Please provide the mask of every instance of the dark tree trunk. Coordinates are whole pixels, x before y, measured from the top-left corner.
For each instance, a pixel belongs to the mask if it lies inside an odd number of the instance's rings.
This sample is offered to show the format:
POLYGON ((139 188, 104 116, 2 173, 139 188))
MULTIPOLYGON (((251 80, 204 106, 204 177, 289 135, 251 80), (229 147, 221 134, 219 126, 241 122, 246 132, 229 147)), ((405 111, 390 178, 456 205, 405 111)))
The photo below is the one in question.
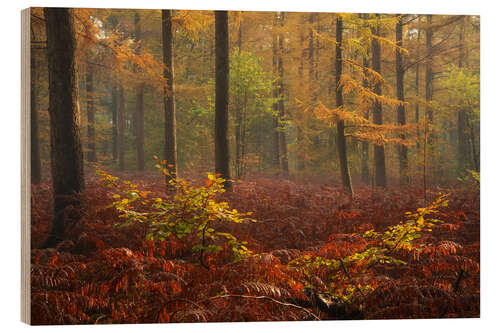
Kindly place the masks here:
MULTIPOLYGON (((139 171, 144 171, 144 104, 143 100, 144 92, 144 84, 141 82, 137 88, 136 95, 136 109, 135 120, 134 125, 136 138, 137 160, 137 166, 139 171)), ((136 42, 138 43, 141 41, 142 35, 140 19, 139 13, 136 11, 134 20, 135 24, 135 34, 136 42)), ((138 47, 137 51, 140 55, 140 47, 138 47)))
POLYGON ((123 86, 119 85, 118 90, 119 97, 118 120, 118 132, 119 162, 119 170, 124 172, 125 168, 125 102, 124 91, 123 86))
MULTIPOLYGON (((353 193, 347 158, 347 153, 346 140, 344 132, 344 120, 337 120, 337 141, 339 162, 342 181, 344 188, 349 194, 353 193)), ((342 19, 339 15, 336 20, 336 55, 335 53, 336 61, 336 74, 335 78, 336 92, 336 104, 337 108, 343 107, 343 97, 342 90, 340 86, 340 81, 342 73, 342 44, 343 24, 342 19)))
MULTIPOLYGON (((235 175, 238 180, 242 177, 242 114, 242 104, 240 95, 241 91, 238 91, 236 98, 235 109, 235 144, 235 175)), ((241 19, 238 30, 238 37, 237 41, 238 51, 241 55, 242 40, 242 36, 241 19)))
MULTIPOLYGON (((418 151, 420 150, 420 130, 418 126, 420 116, 419 111, 419 104, 420 92, 419 88, 420 82, 420 67, 418 62, 416 63, 415 74, 415 87, 416 85, 415 92, 416 97, 415 106, 415 121, 417 124, 417 130, 416 134, 417 140, 416 146, 418 151)), ((417 36, 417 48, 415 57, 418 59, 419 55, 420 39, 421 35, 421 31, 422 30, 418 29, 417 36)), ((420 23, 420 18, 419 21, 420 23)))
POLYGON ((433 111, 430 104, 432 100, 432 82, 433 80, 432 63, 432 15, 427 15, 426 42, 426 56, 425 79, 425 98, 426 102, 425 107, 425 121, 424 149, 423 153, 424 157, 423 174, 424 192, 426 192, 428 182, 427 173, 427 165, 428 159, 427 154, 428 146, 430 146, 430 150, 431 164, 433 161, 433 139, 434 137, 432 125, 433 121, 433 111))
POLYGON ((216 78, 215 125, 215 172, 225 179, 224 186, 227 190, 231 188, 230 175, 229 150, 228 131, 228 112, 229 78, 229 54, 228 15, 227 11, 215 11, 215 48, 216 56, 215 60, 216 78))
MULTIPOLYGON (((283 55, 283 34, 280 29, 280 33, 278 35, 278 59, 277 63, 278 81, 278 95, 279 95, 278 99, 279 121, 282 123, 280 127, 279 136, 280 163, 281 167, 281 171, 283 175, 287 176, 289 172, 288 163, 288 155, 285 128, 282 127, 284 122, 285 117, 284 98, 284 78, 283 55)), ((284 26, 285 12, 280 12, 280 27, 284 26)))
MULTIPOLYGON (((362 171, 361 169, 362 179, 363 183, 366 185, 370 184, 370 180, 369 159, 369 143, 367 140, 363 140, 362 145, 362 171)), ((363 57, 363 67, 367 69, 369 65, 367 57, 363 57)), ((364 113, 364 118, 368 120, 370 115, 369 108, 367 108, 364 113)), ((364 88, 368 88, 369 85, 368 81, 365 77, 362 83, 364 88)))
MULTIPOLYGON (((375 144, 374 146, 375 178, 375 185, 378 186, 385 187, 386 185, 385 151, 384 146, 375 144)), ((372 69, 381 75, 381 52, 379 40, 375 38, 372 38, 372 69)), ((382 106, 379 100, 375 100, 373 107, 373 120, 374 124, 382 125, 383 123, 382 106)), ((380 96, 382 93, 382 84, 378 79, 374 84, 374 93, 380 96)), ((375 36, 379 36, 379 24, 376 28, 372 28, 372 32, 375 36)))
MULTIPOLYGON (((469 150, 468 139, 467 130, 468 132, 467 123, 467 111, 464 107, 460 107, 458 111, 457 128, 457 134, 458 146, 457 144, 458 155, 457 159, 458 163, 458 169, 459 175, 463 175, 469 166, 469 150)), ((464 66, 465 55, 464 44, 464 39, 465 17, 463 17, 461 24, 459 38, 459 53, 458 66, 461 70, 464 66)))
MULTIPOLYGON (((273 86, 273 103, 272 107, 273 119, 272 147, 272 162, 275 169, 279 174, 280 166, 280 144, 279 140, 280 136, 279 133, 280 129, 279 112, 279 87, 277 78, 278 78, 278 37, 278 33, 273 29, 273 38, 272 44, 273 48, 273 77, 275 80, 273 86)), ((277 28, 278 24, 278 16, 276 13, 274 19, 273 28, 276 28, 277 28)))
POLYGON ((39 184, 41 181, 41 161, 40 154, 38 112, 38 98, 39 86, 38 82, 39 74, 38 62, 33 47, 31 50, 31 57, 30 61, 31 65, 30 84, 30 124, 31 128, 30 132, 31 152, 31 184, 39 184))
POLYGON ((78 80, 75 59, 76 41, 71 10, 66 8, 44 8, 46 23, 49 83, 49 106, 51 141, 51 166, 54 201, 54 217, 52 229, 43 247, 53 247, 65 238, 65 230, 70 221, 65 212, 66 208, 70 206, 77 207, 81 206, 80 192, 84 189, 83 158, 80 136, 78 94, 78 80))
POLYGON ((173 46, 172 15, 172 10, 162 10, 162 28, 163 50, 163 60, 165 67, 163 73, 167 85, 164 89, 164 104, 165 126, 165 149, 164 154, 167 165, 167 169, 170 173, 169 177, 167 177, 167 183, 170 177, 174 178, 177 176, 177 156, 176 133, 176 114, 174 88, 174 69, 173 46))
MULTIPOLYGON (((401 104, 397 108, 397 112, 398 124, 402 126, 406 125, 406 113, 404 101, 405 101, 404 88, 404 74, 402 53, 400 49, 403 45, 403 32, 402 34, 403 27, 402 16, 400 15, 396 24, 396 46, 397 44, 395 59, 396 57, 396 75, 397 97, 401 104)), ((404 144, 400 144, 399 149, 400 184, 405 185, 409 183, 408 170, 408 147, 404 144)), ((401 134, 399 139, 404 140, 406 139, 405 134, 401 134)))
POLYGON ((87 114, 88 122, 87 126, 88 150, 87 158, 89 162, 97 162, 96 153, 95 123, 94 95, 94 91, 93 74, 92 69, 88 63, 86 69, 86 76, 87 110, 87 114))
POLYGON ((111 99, 111 106, 112 128, 112 157, 113 161, 116 161, 118 157, 118 125, 117 127, 118 119, 118 90, 117 85, 114 81, 112 84, 111 99))

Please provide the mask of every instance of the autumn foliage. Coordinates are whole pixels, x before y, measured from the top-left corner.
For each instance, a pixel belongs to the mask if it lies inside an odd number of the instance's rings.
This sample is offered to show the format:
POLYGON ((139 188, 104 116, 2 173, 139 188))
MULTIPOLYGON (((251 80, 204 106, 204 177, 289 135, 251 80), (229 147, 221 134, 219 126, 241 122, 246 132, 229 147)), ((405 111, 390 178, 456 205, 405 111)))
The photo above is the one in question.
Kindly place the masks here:
MULTIPOLYGON (((69 216, 81 216, 80 221, 67 226, 68 239, 60 243, 56 249, 37 249, 48 234, 52 218, 50 183, 32 186, 32 257, 31 262, 32 324, 63 324, 248 321, 283 320, 479 317, 479 192, 472 188, 454 189, 428 193, 426 202, 421 190, 404 190, 390 188, 383 191, 360 188, 352 198, 338 187, 330 185, 300 184, 287 180, 267 179, 251 179, 235 183, 231 193, 212 192, 218 181, 215 176, 182 180, 187 190, 165 191, 164 178, 154 174, 143 175, 120 188, 106 185, 119 183, 129 175, 102 174, 96 178, 90 179, 83 194, 86 204, 83 216, 76 208, 69 207, 65 213, 69 216), (147 214, 160 211, 158 203, 169 203, 177 210, 181 204, 193 204, 188 197, 195 192, 212 200, 206 209, 217 208, 213 213, 232 212, 233 216, 205 215, 210 222, 212 238, 205 238, 202 245, 199 231, 208 220, 199 221, 186 233, 177 233, 175 227, 158 238, 147 214), (146 214, 146 220, 139 221, 130 218, 131 212, 146 214), (241 250, 244 243, 245 252, 235 256, 235 247, 241 250), (250 219, 240 213, 253 212, 250 219)), ((189 218, 197 217, 192 210, 189 218)))

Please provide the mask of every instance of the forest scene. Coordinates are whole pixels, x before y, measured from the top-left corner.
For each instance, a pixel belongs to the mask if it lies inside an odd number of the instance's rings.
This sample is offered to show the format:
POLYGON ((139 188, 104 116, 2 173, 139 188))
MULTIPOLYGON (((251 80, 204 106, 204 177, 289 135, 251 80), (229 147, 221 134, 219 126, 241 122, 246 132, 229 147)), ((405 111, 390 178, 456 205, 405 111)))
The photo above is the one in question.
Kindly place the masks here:
POLYGON ((480 311, 480 16, 414 14, 336 13, 57 8, 31 8, 30 104, 31 180, 31 323, 37 325, 391 319, 445 318, 478 318, 480 311))

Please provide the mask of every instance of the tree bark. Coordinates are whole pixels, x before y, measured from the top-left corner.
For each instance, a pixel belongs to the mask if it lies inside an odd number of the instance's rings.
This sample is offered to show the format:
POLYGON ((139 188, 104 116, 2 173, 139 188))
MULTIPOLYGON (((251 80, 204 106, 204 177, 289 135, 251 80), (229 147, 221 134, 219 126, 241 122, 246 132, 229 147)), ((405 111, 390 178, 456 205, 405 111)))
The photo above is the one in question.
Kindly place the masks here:
POLYGON ((40 184, 41 180, 41 164, 40 151, 39 134, 38 109, 39 105, 38 101, 39 83, 38 85, 39 73, 38 62, 33 48, 31 48, 31 57, 30 61, 31 65, 30 84, 30 124, 31 128, 30 132, 31 152, 31 184, 40 184))
MULTIPOLYGON (((366 185, 370 184, 370 180, 369 159, 369 143, 367 140, 363 140, 362 145, 362 171, 361 169, 362 179, 363 183, 366 185)), ((367 69, 369 65, 367 57, 363 57, 363 67, 367 69)), ((362 84, 364 88, 368 88, 369 84, 367 78, 366 80, 366 76, 363 80, 362 84)), ((364 118, 368 120, 370 115, 369 108, 367 108, 364 114, 364 118)))
POLYGON ((231 189, 230 174, 229 151, 228 128, 228 112, 229 78, 229 54, 228 15, 227 11, 215 11, 215 48, 216 56, 215 60, 216 78, 215 125, 215 169, 216 173, 226 180, 224 184, 225 189, 231 189))
POLYGON ((164 99, 165 131, 165 149, 164 154, 167 165, 167 169, 170 174, 167 178, 167 183, 172 178, 177 177, 177 155, 176 132, 176 111, 174 85, 174 68, 173 45, 172 16, 172 10, 162 10, 162 28, 163 50, 163 61, 165 67, 163 73, 167 86, 163 89, 164 99))
MULTIPOLYGON (((137 167, 139 171, 144 171, 145 166, 144 165, 144 103, 143 99, 144 93, 144 83, 140 82, 138 86, 136 92, 136 110, 134 126, 135 130, 136 138, 137 160, 137 167)), ((142 34, 140 20, 140 15, 136 11, 134 20, 135 26, 135 38, 137 43, 141 42, 142 34)), ((137 49, 138 54, 140 54, 141 48, 140 45, 137 49)), ((139 71, 137 67, 135 71, 139 71)))
MULTIPOLYGON (((375 185, 378 186, 385 187, 386 185, 385 151, 384 146, 375 144, 374 147, 375 173, 375 185)), ((372 69, 381 75, 381 52, 379 40, 375 38, 372 38, 372 69)), ((373 121, 375 124, 382 125, 383 121, 382 106, 379 100, 375 100, 373 107, 373 121)), ((380 96, 382 93, 382 84, 378 79, 374 84, 374 93, 380 96)), ((378 24, 376 28, 372 28, 372 32, 375 36, 379 36, 380 32, 380 28, 378 24)), ((377 13, 377 19, 380 17, 377 13)))
POLYGON ((124 90, 122 85, 119 85, 118 88, 119 99, 118 118, 118 132, 119 162, 119 170, 124 172, 125 168, 125 103, 124 90))
POLYGON ((273 119, 272 151, 272 162, 278 174, 280 169, 280 137, 279 133, 280 129, 279 112, 279 102, 278 104, 279 96, 278 72, 277 67, 278 69, 278 34, 275 30, 277 29, 278 25, 278 16, 279 15, 275 14, 273 25, 272 39, 273 53, 273 78, 275 79, 273 85, 273 103, 272 107, 273 119))
MULTIPOLYGON (((396 82, 397 98, 402 103, 398 105, 397 112, 398 124, 402 126, 406 125, 406 118, 404 86, 404 74, 402 53, 400 48, 403 47, 403 32, 402 34, 403 26, 402 17, 400 14, 396 26, 396 52, 395 56, 396 60, 396 82)), ((406 185, 409 183, 408 170, 408 147, 404 144, 400 144, 398 152, 399 154, 399 161, 400 185, 406 185)), ((405 134, 401 134, 399 139, 404 140, 406 139, 405 134)))
MULTIPOLYGON (((283 76, 284 78, 283 55, 283 34, 281 30, 278 36, 278 60, 277 64, 278 78, 278 93, 279 97, 278 101, 279 119, 281 124, 279 134, 280 159, 281 171, 284 176, 288 176, 289 171, 288 162, 288 154, 285 128, 283 127, 283 123, 285 119, 284 96, 284 83, 283 76)), ((284 25, 285 13, 280 11, 280 27, 282 28, 284 25)))
POLYGON ((86 66, 86 76, 87 110, 87 118, 88 122, 87 127, 88 150, 87 158, 89 162, 97 162, 96 151, 95 123, 94 95, 93 97, 94 91, 93 74, 92 69, 88 63, 86 66))
MULTIPOLYGON (((351 179, 348 166, 346 140, 344 132, 344 120, 337 120, 337 138, 338 154, 341 176, 344 189, 350 194, 353 194, 351 179)), ((342 19, 339 15, 336 20, 336 55, 335 53, 336 61, 336 73, 335 77, 336 91, 336 104, 337 108, 343 108, 343 97, 342 90, 340 86, 340 82, 342 73, 342 42, 343 24, 342 19)))
POLYGON ((44 8, 46 24, 48 59, 49 89, 49 106, 51 141, 51 167, 54 202, 54 217, 52 229, 43 247, 53 247, 64 239, 66 226, 70 222, 65 213, 66 208, 70 206, 77 207, 81 206, 81 198, 79 194, 84 188, 83 159, 79 123, 78 84, 78 78, 75 60, 76 40, 71 9, 65 8, 44 8))
MULTIPOLYGON (((458 166, 458 170, 460 177, 464 174, 469 166, 469 152, 468 137, 467 133, 468 129, 467 122, 467 111, 464 107, 460 107, 458 111, 457 128, 457 138, 458 142, 457 147, 458 157, 457 155, 458 166)), ((463 69, 465 57, 464 42, 465 16, 461 23, 459 35, 459 50, 458 69, 463 69)))
POLYGON ((113 81, 111 91, 111 107, 112 129, 112 157, 113 161, 116 161, 118 157, 118 128, 117 124, 118 120, 118 91, 117 84, 113 81))

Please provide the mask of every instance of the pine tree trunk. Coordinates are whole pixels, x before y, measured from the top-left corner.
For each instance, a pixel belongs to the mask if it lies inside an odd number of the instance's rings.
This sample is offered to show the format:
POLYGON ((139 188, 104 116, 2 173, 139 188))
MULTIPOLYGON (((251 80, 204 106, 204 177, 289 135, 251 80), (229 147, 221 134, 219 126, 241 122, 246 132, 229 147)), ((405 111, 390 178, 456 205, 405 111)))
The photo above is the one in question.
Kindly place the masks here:
MULTIPOLYGON (((396 83, 397 97, 401 104, 397 108, 397 112, 398 124, 402 126, 406 126, 406 113, 404 101, 405 101, 404 88, 404 74, 402 53, 400 49, 403 45, 403 32, 402 34, 403 27, 402 16, 400 15, 396 24, 396 44, 399 48, 396 48, 396 83)), ((400 144, 398 152, 399 153, 400 181, 401 186, 409 183, 408 172, 408 147, 404 144, 400 144)), ((405 141, 406 137, 405 134, 401 134, 400 139, 405 141)))
MULTIPOLYGON (((420 67, 418 62, 417 62, 415 70, 415 93, 416 97, 415 106, 415 123, 417 123, 417 130, 416 135, 417 139, 416 148, 417 146, 417 151, 420 151, 420 130, 418 126, 420 116, 419 111, 419 104, 420 92, 419 88, 420 82, 420 67)), ((417 48, 415 57, 418 59, 419 55, 419 49, 420 43, 421 31, 422 30, 418 29, 417 36, 417 48)), ((420 23, 420 18, 419 21, 420 23)))
MULTIPOLYGON (((242 114, 241 91, 236 92, 235 115, 235 168, 235 178, 240 179, 242 175, 242 137, 242 114)), ((241 20, 238 29, 238 34, 237 45, 239 54, 241 54, 242 40, 241 20)))
MULTIPOLYGON (((273 77, 275 80, 273 86, 273 103, 272 107, 273 119, 272 129, 273 127, 272 140, 272 162, 275 169, 279 174, 280 166, 280 144, 279 140, 280 136, 279 133, 280 129, 279 114, 279 105, 278 101, 279 97, 279 86, 277 81, 278 73, 278 33, 273 29, 272 35, 273 57, 273 77)), ((277 28, 278 24, 278 17, 276 13, 275 15, 273 24, 273 28, 277 28)))
MULTIPOLYGON (((144 103, 143 99, 144 93, 144 84, 140 83, 137 88, 136 93, 136 110, 134 126, 135 130, 136 138, 137 160, 137 167, 139 171, 144 171, 144 103)), ((135 23, 135 34, 136 42, 138 43, 141 41, 142 35, 139 12, 136 12, 134 21, 135 23)), ((140 54, 140 46, 137 50, 138 54, 140 54)))
POLYGON ((170 173, 169 177, 167 177, 167 183, 170 177, 174 178, 177 176, 177 155, 176 132, 176 115, 174 83, 174 68, 173 45, 172 16, 172 10, 162 10, 162 29, 163 51, 163 61, 165 66, 163 74, 166 81, 167 87, 164 87, 164 104, 165 126, 165 149, 164 153, 167 164, 167 169, 170 173))
MULTIPOLYGON (((374 146, 375 178, 375 185, 378 186, 385 187, 386 185, 385 151, 384 146, 375 144, 374 146)), ((372 69, 381 75, 381 52, 379 40, 372 38, 372 69)), ((383 121, 382 106, 379 100, 375 100, 373 107, 373 120, 374 124, 382 125, 383 121)), ((374 93, 380 96, 382 93, 382 86, 381 82, 377 80, 374 84, 374 93)), ((376 28, 372 28, 372 32, 374 35, 379 36, 379 24, 376 28)), ((379 16, 377 13, 377 20, 379 16)))
MULTIPOLYGON (((370 184, 370 180, 369 159, 369 143, 367 140, 363 140, 362 145, 362 171, 361 169, 362 179, 363 183, 366 185, 370 184)), ((369 65, 368 63, 368 59, 365 57, 363 57, 363 67, 367 69, 369 65)), ((364 77, 362 84, 364 88, 368 88, 369 84, 367 79, 364 77)), ((364 118, 368 120, 370 115, 369 109, 367 107, 364 114, 364 118)))
MULTIPOLYGON (((344 132, 344 120, 337 120, 337 138, 338 154, 341 176, 344 189, 350 194, 353 194, 351 179, 348 166, 346 140, 344 132)), ((336 55, 335 53, 336 61, 336 73, 335 77, 336 103, 337 108, 343 107, 343 97, 342 90, 340 86, 340 82, 342 73, 342 44, 343 24, 342 19, 339 15, 336 20, 336 55)))
POLYGON ((30 133, 31 141, 31 184, 40 184, 41 180, 41 169, 40 146, 39 140, 38 101, 39 83, 38 85, 39 73, 38 63, 33 47, 31 50, 31 57, 30 61, 31 65, 30 84, 30 124, 31 128, 30 133))
MULTIPOLYGON (((278 101, 279 119, 280 122, 283 123, 285 119, 284 98, 284 84, 283 49, 283 34, 281 31, 278 35, 278 60, 277 64, 278 78, 278 82, 279 88, 278 93, 279 97, 278 101)), ((288 155, 285 128, 280 128, 279 135, 280 163, 281 167, 281 171, 284 176, 288 176, 289 171, 288 162, 288 155)), ((280 12, 280 27, 282 28, 284 24, 285 14, 284 12, 280 12)))
POLYGON ((118 91, 117 84, 113 81, 111 92, 111 107, 112 129, 112 157, 113 161, 116 161, 118 157, 118 124, 117 126, 118 118, 118 91))
POLYGON ((225 179, 224 186, 227 190, 231 188, 230 175, 228 129, 228 112, 229 78, 229 54, 228 15, 227 11, 215 11, 215 49, 216 55, 215 59, 216 77, 215 126, 215 172, 225 179))
POLYGON ((87 158, 89 162, 96 162, 96 152, 95 129, 95 121, 94 96, 93 97, 94 91, 93 74, 92 69, 88 63, 86 69, 86 87, 87 97, 87 118, 88 122, 87 127, 88 150, 87 158))
POLYGON ((425 78, 425 98, 426 102, 425 109, 425 131, 426 133, 424 141, 424 172, 423 176, 424 180, 424 191, 426 191, 428 182, 427 173, 427 166, 428 159, 427 149, 429 151, 431 166, 433 162, 433 157, 434 131, 432 126, 433 122, 433 111, 431 106, 432 98, 432 83, 433 79, 432 58, 432 15, 427 15, 426 42, 426 55, 425 78), (430 149, 426 148, 429 146, 430 149))
POLYGON ((118 120, 118 133, 119 163, 119 170, 124 172, 125 168, 125 111, 125 103, 124 90, 122 85, 119 85, 118 90, 119 97, 118 120))
POLYGON ((81 199, 79 195, 84 188, 83 159, 79 123, 78 86, 78 80, 75 59, 76 42, 73 21, 73 14, 69 8, 44 8, 46 23, 49 83, 49 106, 51 141, 51 166, 54 201, 54 217, 52 229, 43 247, 53 247, 65 238, 65 228, 69 221, 65 213, 65 208, 69 206, 77 207, 81 206, 81 199))
MULTIPOLYGON (((457 138, 458 142, 457 147, 458 154, 457 158, 458 164, 458 170, 460 177, 464 174, 466 170, 469 166, 469 147, 468 143, 467 126, 467 111, 464 107, 460 107, 458 111, 457 128, 457 138)), ((464 47, 464 38, 465 18, 462 18, 459 37, 459 53, 458 66, 461 70, 464 66, 464 60, 465 56, 464 47)))

